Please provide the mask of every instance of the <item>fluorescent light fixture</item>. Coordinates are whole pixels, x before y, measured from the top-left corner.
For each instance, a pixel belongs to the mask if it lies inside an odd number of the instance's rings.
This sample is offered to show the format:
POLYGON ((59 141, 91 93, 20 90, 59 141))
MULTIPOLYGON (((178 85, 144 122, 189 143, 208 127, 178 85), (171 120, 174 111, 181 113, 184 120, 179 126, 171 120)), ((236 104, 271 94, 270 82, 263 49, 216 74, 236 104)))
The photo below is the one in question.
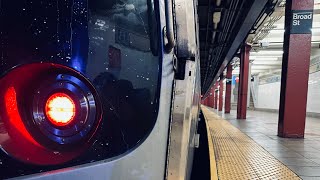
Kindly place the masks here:
POLYGON ((258 65, 281 65, 282 63, 282 61, 255 61, 257 60, 253 61, 253 64, 258 65))
MULTIPOLYGON (((283 29, 273 29, 269 32, 271 33, 276 34, 282 34, 286 31, 283 29)), ((320 32, 320 27, 315 27, 310 30, 314 33, 315 32, 320 32)))
POLYGON ((282 54, 251 54, 251 56, 256 57, 260 57, 258 58, 263 57, 282 57, 282 54))
POLYGON ((270 58, 269 57, 273 59, 271 60, 276 60, 273 58, 277 58, 282 57, 283 53, 283 51, 273 51, 269 50, 271 51, 267 51, 251 52, 250 55, 251 58, 249 59, 268 58, 266 57, 270 58))
POLYGON ((313 28, 311 29, 312 33, 320 32, 320 28, 313 28))
POLYGON ((250 56, 249 59, 252 60, 256 60, 261 61, 259 60, 264 61, 262 60, 270 61, 274 61, 278 60, 278 57, 272 57, 258 56, 250 56))
MULTIPOLYGON (((282 47, 283 43, 284 42, 270 42, 269 44, 270 46, 275 45, 281 45, 282 47)), ((316 44, 320 43, 320 41, 312 41, 311 44, 316 44)))
MULTIPOLYGON (((320 22, 313 22, 312 26, 314 27, 312 28, 317 28, 318 27, 319 29, 320 25, 320 22)), ((315 19, 315 14, 314 17, 315 19)))
POLYGON ((268 65, 270 66, 262 65, 260 66, 253 66, 252 65, 251 70, 257 70, 255 71, 259 70, 263 70, 276 69, 280 67, 276 66, 272 66, 268 65))
POLYGON ((256 52, 252 52, 249 54, 256 55, 282 55, 283 54, 283 50, 273 51, 275 50, 266 51, 268 50, 263 50, 256 52))
MULTIPOLYGON (((251 74, 256 73, 265 72, 270 70, 268 69, 251 69, 251 74)), ((233 76, 234 75, 237 75, 241 73, 238 71, 232 71, 233 76)))
POLYGON ((269 32, 274 34, 278 33, 276 34, 280 33, 278 34, 282 34, 286 31, 283 29, 273 29, 269 32))

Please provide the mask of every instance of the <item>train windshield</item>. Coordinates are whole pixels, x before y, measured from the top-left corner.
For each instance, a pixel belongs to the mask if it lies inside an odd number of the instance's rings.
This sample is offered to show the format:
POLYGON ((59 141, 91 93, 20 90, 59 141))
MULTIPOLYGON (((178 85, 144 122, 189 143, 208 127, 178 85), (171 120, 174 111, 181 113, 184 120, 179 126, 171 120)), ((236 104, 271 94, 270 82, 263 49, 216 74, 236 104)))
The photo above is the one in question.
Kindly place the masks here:
MULTIPOLYGON (((8 0, 0 0, 0 83, 2 83, 1 79, 5 79, 8 73, 17 67, 34 63, 54 63, 70 68, 78 72, 86 78, 96 90, 101 102, 102 114, 101 126, 97 130, 93 145, 80 156, 63 164, 45 166, 33 165, 29 162, 20 161, 6 152, 0 150, 0 179, 29 174, 101 160, 117 156, 128 152, 139 145, 150 133, 156 122, 158 111, 161 64, 159 42, 158 22, 153 0, 29 0, 16 1, 8 0)), ((5 124, 5 116, 1 114, 5 112, 0 108, 0 148, 10 137, 9 127, 5 124)))

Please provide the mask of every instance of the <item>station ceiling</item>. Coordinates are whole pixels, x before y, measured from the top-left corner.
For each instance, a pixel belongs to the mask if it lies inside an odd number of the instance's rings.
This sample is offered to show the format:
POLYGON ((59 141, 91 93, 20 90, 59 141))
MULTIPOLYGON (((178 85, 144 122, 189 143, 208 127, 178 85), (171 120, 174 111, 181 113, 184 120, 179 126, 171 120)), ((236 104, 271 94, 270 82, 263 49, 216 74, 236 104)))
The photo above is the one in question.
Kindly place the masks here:
POLYGON ((237 52, 240 46, 245 41, 248 34, 251 30, 257 26, 257 22, 266 14, 270 14, 278 1, 279 0, 203 0, 199 0, 198 3, 199 27, 200 47, 202 95, 205 94, 211 86, 219 77, 227 65, 232 59, 237 52))
MULTIPOLYGON (((246 41, 249 43, 254 45, 250 53, 250 61, 252 62, 251 69, 251 75, 258 75, 261 77, 267 77, 271 76, 275 74, 281 74, 282 65, 282 61, 284 34, 284 23, 285 19, 284 14, 285 9, 284 6, 284 2, 279 2, 274 8, 273 12, 268 16, 264 20, 259 30, 254 33, 250 34, 246 41)), ((320 52, 320 0, 314 0, 314 11, 312 33, 312 40, 311 47, 312 45, 311 59, 317 56, 319 56, 320 52)), ((239 64, 236 63, 233 73, 235 75, 239 75, 239 64)))

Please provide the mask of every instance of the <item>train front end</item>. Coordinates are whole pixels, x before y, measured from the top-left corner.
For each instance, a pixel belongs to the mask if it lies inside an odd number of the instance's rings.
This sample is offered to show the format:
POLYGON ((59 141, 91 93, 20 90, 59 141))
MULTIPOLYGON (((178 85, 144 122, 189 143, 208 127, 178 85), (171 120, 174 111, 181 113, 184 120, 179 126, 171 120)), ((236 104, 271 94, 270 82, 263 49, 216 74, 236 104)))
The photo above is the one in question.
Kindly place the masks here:
POLYGON ((1 0, 0 5, 0 151, 0 179, 11 178, 48 179, 162 179, 165 175, 165 170, 173 79, 172 54, 163 54, 161 25, 165 16, 162 6, 158 1, 148 0, 43 0, 37 1, 29 0, 17 1, 1 0))

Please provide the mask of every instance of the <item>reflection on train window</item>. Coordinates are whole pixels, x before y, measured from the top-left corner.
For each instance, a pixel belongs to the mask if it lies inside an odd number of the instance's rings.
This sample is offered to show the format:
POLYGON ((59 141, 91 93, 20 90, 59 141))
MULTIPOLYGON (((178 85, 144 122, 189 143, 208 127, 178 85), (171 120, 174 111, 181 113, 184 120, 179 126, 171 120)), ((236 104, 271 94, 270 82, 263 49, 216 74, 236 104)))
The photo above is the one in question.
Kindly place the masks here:
POLYGON ((96 69, 87 74, 89 78, 94 78, 93 82, 99 92, 104 105, 106 115, 110 114, 113 121, 104 120, 110 123, 105 126, 104 132, 108 132, 104 138, 109 143, 116 142, 110 146, 128 149, 138 142, 154 124, 156 116, 156 108, 157 101, 156 97, 159 71, 159 61, 151 49, 157 48, 152 43, 156 37, 151 37, 152 31, 155 31, 152 22, 154 15, 152 7, 147 0, 110 0, 106 1, 94 0, 89 3, 90 15, 88 24, 89 44, 89 53, 88 57, 90 64, 88 64, 88 69, 96 69), (121 132, 116 137, 114 131, 121 132))
MULTIPOLYGON (((158 111, 160 78, 159 37, 157 22, 157 17, 155 12, 153 0, 42 0, 37 1, 31 0, 18 1, 2 0, 0 8, 0 82, 12 68, 23 64, 47 62, 60 64, 71 68, 81 73, 90 81, 97 91, 102 105, 103 114, 101 126, 96 134, 94 144, 81 156, 72 161, 62 165, 48 166, 38 166, 21 163, 0 150, 0 178, 12 177, 29 174, 101 160, 123 154, 132 150, 147 137, 155 125, 158 111)), ((6 127, 2 125, 2 116, 0 111, 0 143, 2 142, 1 133, 6 133, 6 127)), ((28 88, 37 87, 32 84, 28 88)))

